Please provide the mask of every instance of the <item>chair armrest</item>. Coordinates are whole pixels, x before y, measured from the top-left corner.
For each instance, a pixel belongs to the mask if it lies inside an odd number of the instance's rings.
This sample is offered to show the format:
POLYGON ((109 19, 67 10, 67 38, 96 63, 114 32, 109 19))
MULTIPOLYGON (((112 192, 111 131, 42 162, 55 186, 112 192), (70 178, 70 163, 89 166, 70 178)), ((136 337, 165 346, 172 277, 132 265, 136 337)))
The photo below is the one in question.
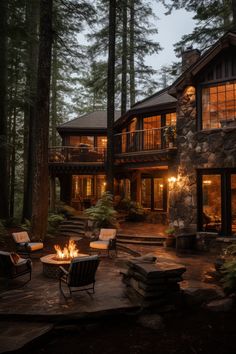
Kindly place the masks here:
POLYGON ((109 239, 109 247, 108 245, 109 249, 116 249, 116 238, 111 238, 113 239, 109 239))
POLYGON ((64 267, 60 266, 59 268, 60 272, 60 275, 64 275, 62 274, 68 275, 69 273, 64 267))
POLYGON ((29 258, 25 259, 22 258, 17 264, 14 264, 15 267, 19 267, 23 265, 26 265, 30 268, 32 268, 32 262, 29 258))

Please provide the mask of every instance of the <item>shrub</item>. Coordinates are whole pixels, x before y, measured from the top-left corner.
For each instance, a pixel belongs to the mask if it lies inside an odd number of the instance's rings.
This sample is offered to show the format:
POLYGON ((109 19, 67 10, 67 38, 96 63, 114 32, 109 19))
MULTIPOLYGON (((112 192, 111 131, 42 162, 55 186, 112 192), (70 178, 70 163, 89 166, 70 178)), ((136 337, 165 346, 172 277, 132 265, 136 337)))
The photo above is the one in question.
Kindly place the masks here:
POLYGON ((221 268, 222 278, 223 287, 225 292, 229 294, 235 292, 236 290, 236 259, 234 259, 232 260, 226 261, 222 266, 221 268))
POLYGON ((114 208, 113 203, 113 197, 111 193, 109 192, 105 192, 97 202, 96 205, 89 208, 84 211, 84 213, 90 217, 94 222, 94 226, 98 228, 109 227, 116 227, 118 226, 117 217, 117 213, 114 208))
POLYGON ((5 227, 4 220, 0 220, 0 235, 1 237, 5 236, 7 232, 5 227))
POLYGON ((65 218, 70 218, 70 217, 78 215, 78 211, 74 208, 68 205, 61 201, 57 203, 56 208, 56 214, 63 215, 64 215, 65 218))
POLYGON ((130 202, 128 210, 128 215, 127 219, 131 221, 143 221, 145 219, 146 215, 145 209, 137 202, 131 201, 130 202))
POLYGON ((63 215, 57 214, 49 214, 48 219, 48 227, 47 231, 50 233, 55 233, 57 230, 61 222, 65 219, 63 215))

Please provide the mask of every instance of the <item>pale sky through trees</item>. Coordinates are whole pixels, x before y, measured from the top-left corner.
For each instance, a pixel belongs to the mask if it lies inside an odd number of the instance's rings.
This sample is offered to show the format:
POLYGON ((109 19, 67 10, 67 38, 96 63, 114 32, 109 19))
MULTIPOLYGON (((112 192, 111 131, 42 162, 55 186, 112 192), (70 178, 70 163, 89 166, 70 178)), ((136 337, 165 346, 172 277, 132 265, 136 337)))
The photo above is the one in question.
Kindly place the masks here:
POLYGON ((160 69, 161 66, 166 65, 170 65, 172 62, 180 60, 178 59, 176 60, 173 44, 177 42, 181 39, 182 35, 187 34, 192 32, 194 25, 194 20, 192 19, 193 13, 186 12, 185 10, 174 10, 171 15, 167 16, 163 14, 167 11, 162 4, 158 3, 154 0, 152 0, 152 5, 153 11, 158 18, 156 25, 158 29, 158 34, 154 37, 160 44, 163 50, 158 53, 146 58, 146 63, 151 66, 156 70, 160 69))

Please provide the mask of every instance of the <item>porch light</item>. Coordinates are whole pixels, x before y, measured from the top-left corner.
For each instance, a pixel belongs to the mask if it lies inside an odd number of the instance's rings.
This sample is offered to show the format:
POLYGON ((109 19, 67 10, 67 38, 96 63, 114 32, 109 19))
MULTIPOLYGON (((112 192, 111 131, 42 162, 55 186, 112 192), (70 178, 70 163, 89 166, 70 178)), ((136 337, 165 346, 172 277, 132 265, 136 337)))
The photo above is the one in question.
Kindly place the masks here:
POLYGON ((173 176, 172 176, 168 178, 168 182, 171 183, 175 183, 177 180, 177 178, 173 176))

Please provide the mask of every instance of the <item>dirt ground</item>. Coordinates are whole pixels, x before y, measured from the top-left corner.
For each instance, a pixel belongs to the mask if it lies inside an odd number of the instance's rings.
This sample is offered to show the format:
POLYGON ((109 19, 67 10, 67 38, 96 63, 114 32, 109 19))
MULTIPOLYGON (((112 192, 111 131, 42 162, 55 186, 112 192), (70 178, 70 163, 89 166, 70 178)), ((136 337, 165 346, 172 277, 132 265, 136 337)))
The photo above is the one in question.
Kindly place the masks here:
POLYGON ((201 310, 196 311, 183 311, 179 313, 164 315, 162 328, 157 330, 146 328, 137 324, 136 317, 114 319, 112 318, 90 324, 61 326, 56 328, 45 337, 38 341, 17 352, 20 354, 32 352, 35 354, 63 353, 68 354, 145 354, 153 353, 164 354, 236 354, 235 326, 235 311, 228 313, 211 313, 201 310))

